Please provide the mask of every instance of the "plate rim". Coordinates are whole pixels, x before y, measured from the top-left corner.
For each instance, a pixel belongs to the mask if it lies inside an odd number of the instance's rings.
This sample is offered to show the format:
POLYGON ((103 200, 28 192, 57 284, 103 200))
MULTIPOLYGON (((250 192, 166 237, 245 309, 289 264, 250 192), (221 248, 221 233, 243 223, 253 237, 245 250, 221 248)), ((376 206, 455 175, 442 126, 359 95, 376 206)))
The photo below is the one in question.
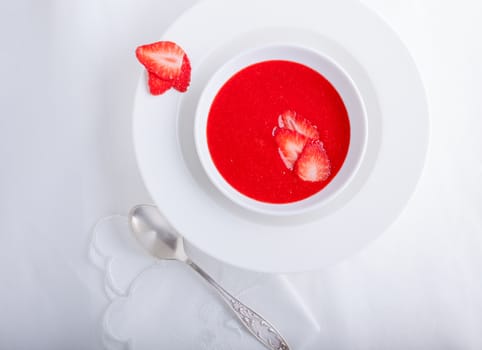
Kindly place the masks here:
MULTIPOLYGON (((360 242, 358 236, 343 256, 335 256, 319 261, 313 258, 313 249, 309 252, 303 251, 296 256, 291 255, 289 260, 277 252, 263 258, 260 254, 260 249, 256 250, 255 256, 253 260, 253 246, 238 246, 231 244, 224 245, 226 252, 219 245, 215 248, 207 242, 203 242, 194 234, 192 229, 186 230, 186 223, 171 215, 172 211, 167 209, 169 204, 160 199, 160 195, 152 187, 152 182, 146 176, 145 166, 139 145, 138 124, 136 110, 140 96, 147 93, 142 76, 139 80, 134 107, 134 113, 133 124, 135 153, 140 171, 146 185, 154 200, 163 212, 168 212, 168 221, 177 229, 192 243, 198 248, 208 254, 224 262, 240 267, 258 271, 271 272, 286 272, 303 271, 317 269, 329 265, 349 256, 382 234, 384 230, 375 234, 371 234, 369 238, 360 242), (240 257, 239 252, 235 259, 231 253, 236 253, 236 249, 242 252, 251 247, 250 259, 240 257)), ((407 63, 415 74, 412 78, 418 86, 418 92, 424 96, 418 96, 419 109, 426 117, 422 143, 423 151, 419 158, 418 172, 409 192, 404 198, 404 202, 385 226, 385 230, 393 223, 412 196, 423 170, 427 154, 429 130, 428 112, 425 94, 422 82, 415 63, 399 38, 376 14, 361 4, 346 0, 341 6, 348 4, 369 13, 372 18, 377 18, 382 25, 405 51, 407 63)), ((180 22, 185 21, 188 16, 209 6, 222 5, 222 1, 214 0, 209 0, 196 5, 184 13, 164 34, 164 38, 175 37, 174 33, 180 22)), ((161 97, 176 105, 177 114, 181 96, 170 95, 161 97)), ((267 242, 267 237, 259 237, 257 244, 261 243, 265 249, 273 246, 272 242, 267 242)), ((305 228, 312 223, 301 222, 297 224, 296 228, 305 228)), ((206 227, 206 220, 199 220, 200 228, 206 227)), ((300 244, 294 240, 293 249, 301 248, 300 244)), ((214 210, 220 209, 211 203, 210 208, 214 210)), ((244 4, 254 4, 256 1, 248 1, 244 4)), ((275 225, 271 229, 279 229, 280 225, 275 225)), ((219 227, 219 225, 210 223, 213 227, 219 227)), ((307 4, 315 4, 309 1, 303 2, 307 4)), ((252 228, 261 227, 252 224, 252 228)), ((322 6, 321 3, 314 6, 322 6)), ((291 224, 290 229, 294 228, 291 224)))

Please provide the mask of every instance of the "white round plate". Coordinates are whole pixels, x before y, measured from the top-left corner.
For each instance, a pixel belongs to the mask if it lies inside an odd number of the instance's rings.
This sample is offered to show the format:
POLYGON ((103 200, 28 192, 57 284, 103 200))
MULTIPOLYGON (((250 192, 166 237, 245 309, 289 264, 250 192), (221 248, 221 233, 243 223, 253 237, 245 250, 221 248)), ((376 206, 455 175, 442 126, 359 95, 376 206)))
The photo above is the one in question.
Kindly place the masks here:
POLYGON ((189 242, 206 253, 226 263, 253 270, 271 272, 287 272, 311 270, 327 266, 351 255, 381 234, 397 217, 413 192, 422 171, 427 148, 429 123, 424 91, 416 67, 406 49, 397 36, 379 17, 356 0, 320 1, 249 0, 241 2, 207 0, 199 3, 182 15, 160 39, 177 42, 189 55, 193 67, 191 88, 185 94, 172 90, 161 96, 150 96, 144 74, 139 81, 134 110, 134 144, 140 170, 146 185, 155 202, 171 223, 189 242), (367 117, 367 139, 365 155, 355 176, 336 198, 312 212, 284 217, 275 217, 252 212, 230 201, 208 179, 197 156, 194 143, 194 116, 201 91, 214 72, 231 58, 246 50, 273 44, 298 45, 323 53, 339 64, 353 80, 363 100, 367 117))

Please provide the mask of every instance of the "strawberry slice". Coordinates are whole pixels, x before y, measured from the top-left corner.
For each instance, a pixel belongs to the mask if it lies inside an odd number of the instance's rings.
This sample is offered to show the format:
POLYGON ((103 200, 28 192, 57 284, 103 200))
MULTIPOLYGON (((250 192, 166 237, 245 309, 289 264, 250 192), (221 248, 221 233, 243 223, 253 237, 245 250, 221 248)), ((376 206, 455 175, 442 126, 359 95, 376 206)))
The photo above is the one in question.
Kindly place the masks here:
POLYGON ((310 121, 299 114, 291 110, 287 110, 281 114, 278 119, 278 123, 279 127, 289 129, 297 132, 304 135, 309 138, 314 139, 319 139, 320 135, 315 125, 313 125, 310 121))
POLYGON ((148 72, 148 80, 149 90, 152 95, 158 95, 162 94, 171 88, 173 85, 172 81, 166 80, 164 80, 160 78, 156 75, 150 72, 148 72))
POLYGON ((305 136, 294 131, 284 128, 275 128, 273 131, 273 135, 278 146, 278 151, 281 158, 283 162, 288 169, 292 170, 299 156, 309 139, 305 136))
POLYGON ((148 72, 152 73, 165 80, 174 80, 178 78, 180 74, 184 59, 185 53, 183 49, 173 42, 167 41, 161 41, 150 44, 139 46, 136 50, 136 55, 139 61, 144 65, 148 72))
POLYGON ((188 55, 184 55, 180 73, 173 83, 173 87, 177 90, 181 92, 186 92, 190 84, 191 76, 191 67, 190 62, 187 56, 188 55))
POLYGON ((300 155, 295 165, 295 172, 302 180, 310 182, 317 182, 326 180, 329 176, 331 172, 331 168, 329 159, 321 141, 319 140, 312 140, 307 143, 300 155))

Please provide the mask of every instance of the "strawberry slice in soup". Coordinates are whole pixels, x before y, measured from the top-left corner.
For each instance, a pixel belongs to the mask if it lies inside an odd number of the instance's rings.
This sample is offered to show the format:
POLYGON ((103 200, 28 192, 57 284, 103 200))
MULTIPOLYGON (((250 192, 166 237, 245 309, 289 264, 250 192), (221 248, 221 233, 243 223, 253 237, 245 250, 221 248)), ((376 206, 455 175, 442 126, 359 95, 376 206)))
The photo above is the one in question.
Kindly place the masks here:
POLYGON ((315 125, 314 125, 307 119, 302 116, 296 112, 291 110, 288 110, 280 114, 278 118, 278 123, 279 127, 284 128, 295 131, 309 138, 314 139, 319 139, 319 133, 315 125))
POLYGON ((283 162, 288 169, 292 170, 296 161, 309 139, 305 136, 294 131, 284 128, 275 128, 273 133, 276 143, 278 147, 278 151, 283 162))
POLYGON ((319 140, 313 140, 306 144, 297 161, 294 170, 298 177, 304 181, 313 182, 325 181, 329 176, 331 172, 331 168, 330 161, 321 141, 319 140))

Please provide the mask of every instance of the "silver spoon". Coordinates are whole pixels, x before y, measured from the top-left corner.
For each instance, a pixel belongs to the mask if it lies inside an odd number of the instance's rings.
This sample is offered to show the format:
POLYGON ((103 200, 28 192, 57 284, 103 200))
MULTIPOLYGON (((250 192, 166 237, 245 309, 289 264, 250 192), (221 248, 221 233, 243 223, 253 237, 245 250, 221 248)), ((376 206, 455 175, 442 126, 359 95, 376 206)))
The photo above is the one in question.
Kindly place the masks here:
POLYGON ((234 297, 213 280, 209 275, 193 262, 187 255, 184 249, 183 238, 172 229, 156 207, 152 205, 137 205, 130 210, 129 217, 129 222, 134 235, 139 243, 153 256, 160 259, 178 260, 187 264, 202 276, 208 283, 212 285, 237 316, 241 322, 253 336, 267 348, 274 350, 289 350, 287 343, 276 329, 260 315, 242 303, 234 297))

